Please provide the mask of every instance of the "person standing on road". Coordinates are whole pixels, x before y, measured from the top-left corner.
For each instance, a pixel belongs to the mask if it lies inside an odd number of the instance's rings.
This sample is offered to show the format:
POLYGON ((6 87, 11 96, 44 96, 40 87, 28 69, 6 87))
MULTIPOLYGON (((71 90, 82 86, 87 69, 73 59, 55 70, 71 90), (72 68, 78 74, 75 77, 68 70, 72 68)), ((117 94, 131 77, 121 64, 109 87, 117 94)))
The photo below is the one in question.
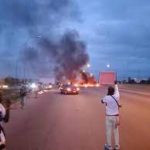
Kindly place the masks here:
POLYGON ((106 123, 105 121, 106 127, 106 140, 107 144, 106 142, 105 147, 106 150, 110 150, 114 149, 112 147, 112 130, 113 132, 115 142, 115 146, 114 148, 115 150, 119 150, 120 149, 119 138, 119 131, 118 126, 120 125, 119 118, 119 107, 121 107, 121 105, 119 103, 120 94, 119 93, 117 82, 115 80, 115 87, 111 86, 108 87, 108 92, 106 96, 100 101, 104 104, 105 104, 106 108, 106 123))
POLYGON ((22 110, 24 107, 24 103, 26 94, 26 90, 24 86, 22 86, 20 90, 20 102, 22 110))

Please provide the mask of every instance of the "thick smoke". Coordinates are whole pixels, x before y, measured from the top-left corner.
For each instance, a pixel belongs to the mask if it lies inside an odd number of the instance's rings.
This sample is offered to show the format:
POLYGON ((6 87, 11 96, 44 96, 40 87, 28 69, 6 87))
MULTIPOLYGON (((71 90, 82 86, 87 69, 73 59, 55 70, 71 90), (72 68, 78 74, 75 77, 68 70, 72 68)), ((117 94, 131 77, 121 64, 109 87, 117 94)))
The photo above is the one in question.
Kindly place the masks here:
POLYGON ((48 38, 44 38, 44 37, 39 38, 37 42, 36 49, 34 48, 28 48, 24 50, 24 59, 25 61, 30 63, 33 68, 34 65, 34 71, 41 74, 41 67, 42 69, 44 68, 43 76, 49 74, 51 70, 52 70, 55 76, 56 80, 60 81, 61 80, 67 80, 65 79, 71 80, 75 80, 81 69, 88 61, 88 56, 86 52, 86 47, 83 41, 80 40, 79 35, 77 31, 69 31, 63 34, 61 38, 57 41, 54 41, 48 38), (42 62, 42 59, 44 63, 40 63, 42 62))
POLYGON ((88 60, 88 56, 86 52, 86 47, 84 43, 80 39, 77 31, 70 31, 63 33, 65 29, 65 22, 74 21, 78 21, 80 20, 78 8, 74 0, 28 0, 12 0, 14 1, 6 0, 0 0, 0 30, 5 36, 1 37, 5 42, 4 48, 16 58, 18 54, 17 55, 14 51, 18 53, 20 48, 19 62, 18 60, 20 69, 22 60, 22 67, 26 67, 27 72, 34 72, 35 75, 41 77, 48 77, 54 75, 56 79, 60 80, 64 78, 71 79, 75 79, 77 74, 80 69, 88 60), (10 52, 10 48, 14 50, 13 52, 10 52), (8 42, 8 37, 12 40, 8 42), (11 42, 13 44, 7 44, 11 42))

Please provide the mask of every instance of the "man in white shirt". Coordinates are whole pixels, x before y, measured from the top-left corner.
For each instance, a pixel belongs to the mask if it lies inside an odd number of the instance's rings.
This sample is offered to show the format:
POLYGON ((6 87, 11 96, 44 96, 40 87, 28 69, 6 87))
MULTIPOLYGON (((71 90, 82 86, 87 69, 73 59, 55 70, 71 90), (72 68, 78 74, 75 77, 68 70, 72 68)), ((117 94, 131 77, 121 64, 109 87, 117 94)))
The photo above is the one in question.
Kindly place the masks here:
POLYGON ((120 123, 119 122, 119 107, 121 107, 121 105, 119 103, 120 94, 119 93, 117 82, 115 82, 115 88, 111 86, 108 87, 108 92, 106 96, 100 101, 104 104, 105 104, 106 108, 106 139, 107 143, 105 145, 105 149, 110 150, 112 150, 113 149, 112 146, 112 142, 111 144, 112 138, 111 140, 112 134, 112 130, 114 134, 115 146, 114 150, 115 148, 115 150, 119 150, 120 149, 119 138, 119 132, 118 127, 120 123))

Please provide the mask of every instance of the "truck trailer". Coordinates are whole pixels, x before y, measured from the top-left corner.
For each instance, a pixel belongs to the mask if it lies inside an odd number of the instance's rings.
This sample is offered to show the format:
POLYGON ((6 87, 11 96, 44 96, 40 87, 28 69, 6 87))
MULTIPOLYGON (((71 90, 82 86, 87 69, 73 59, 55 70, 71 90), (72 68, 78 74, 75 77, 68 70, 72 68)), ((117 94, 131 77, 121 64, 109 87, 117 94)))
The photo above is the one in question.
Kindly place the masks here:
POLYGON ((115 83, 113 82, 117 80, 117 73, 113 71, 102 71, 101 73, 100 71, 99 81, 100 85, 111 85, 115 83))

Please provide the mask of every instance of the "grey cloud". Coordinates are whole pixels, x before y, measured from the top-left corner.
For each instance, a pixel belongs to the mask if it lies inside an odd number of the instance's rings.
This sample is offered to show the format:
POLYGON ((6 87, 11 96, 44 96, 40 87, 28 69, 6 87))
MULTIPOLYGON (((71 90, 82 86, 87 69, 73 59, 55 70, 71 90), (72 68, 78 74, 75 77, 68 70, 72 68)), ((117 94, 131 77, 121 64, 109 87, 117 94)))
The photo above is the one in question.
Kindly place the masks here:
POLYGON ((6 32, 9 36, 11 31, 15 32, 17 34, 18 32, 18 37, 21 36, 22 32, 24 32, 24 34, 29 34, 30 36, 42 34, 47 34, 51 35, 55 29, 59 29, 61 24, 66 21, 69 20, 79 20, 80 16, 79 14, 78 7, 74 2, 73 0, 42 0, 42 2, 39 0, 31 0, 33 1, 28 0, 24 1, 20 0, 15 0, 11 1, 7 0, 4 0, 0 1, 0 31, 2 32, 6 32))
POLYGON ((96 37, 100 40, 97 41, 105 51, 108 55, 118 54, 121 57, 133 55, 139 57, 150 57, 149 49, 150 47, 149 39, 150 37, 150 28, 145 28, 145 26, 141 24, 139 24, 135 22, 129 22, 125 24, 119 24, 115 26, 111 25, 101 26, 99 28, 99 34, 97 35, 103 35, 104 38, 103 39, 96 37))
POLYGON ((4 0, 0 1, 0 3, 1 25, 3 22, 3 25, 8 26, 10 25, 15 26, 28 26, 35 25, 36 23, 37 18, 36 14, 37 10, 35 1, 23 1, 15 0, 11 1, 7 0, 4 0))
POLYGON ((7 0, 3 0, 1 1, 0 2, 0 18, 1 16, 0 22, 1 26, 6 26, 21 27, 25 27, 25 28, 34 26, 35 27, 47 22, 47 25, 49 22, 49 26, 50 26, 55 23, 60 21, 61 19, 62 18, 73 15, 74 16, 79 12, 73 7, 77 6, 70 0, 53 0, 47 1, 49 0, 43 0, 42 4, 39 0, 31 0, 33 1, 28 0, 24 1, 20 0, 15 0, 11 1, 7 0))
POLYGON ((150 38, 150 23, 149 19, 150 9, 150 2, 147 0, 135 0, 131 1, 127 0, 120 0, 122 1, 116 0, 111 1, 109 0, 102 0, 100 1, 94 0, 88 5, 84 8, 84 12, 83 14, 88 16, 88 11, 90 10, 89 17, 84 17, 87 18, 83 21, 86 23, 90 23, 91 27, 86 28, 89 32, 87 40, 90 48, 89 52, 91 56, 91 59, 94 65, 100 69, 106 69, 106 65, 109 61, 111 63, 114 69, 116 69, 121 74, 125 62, 127 62, 128 70, 126 70, 126 75, 130 69, 130 72, 140 69, 144 72, 142 73, 147 75, 150 74, 149 68, 147 64, 150 64, 150 50, 149 52, 150 46, 149 40, 150 38), (92 24, 90 21, 90 17, 92 17, 92 24), (147 68, 147 72, 144 71, 147 68), (95 36, 93 36, 94 31, 95 36), (90 35, 92 34, 92 37, 90 35))

